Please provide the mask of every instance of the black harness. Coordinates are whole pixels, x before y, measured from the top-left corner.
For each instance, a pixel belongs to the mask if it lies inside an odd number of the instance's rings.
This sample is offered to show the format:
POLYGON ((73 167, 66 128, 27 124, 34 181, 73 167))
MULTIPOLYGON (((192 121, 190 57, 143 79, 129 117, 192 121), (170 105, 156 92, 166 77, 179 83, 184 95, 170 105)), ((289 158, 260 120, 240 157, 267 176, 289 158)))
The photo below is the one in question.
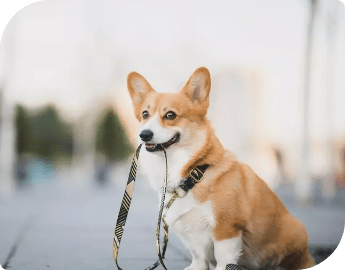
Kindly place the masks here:
POLYGON ((192 189, 195 185, 203 180, 203 178, 204 174, 209 166, 208 164, 204 164, 206 165, 197 166, 191 170, 189 176, 183 179, 182 178, 182 183, 178 186, 182 189, 186 192, 187 192, 192 189))

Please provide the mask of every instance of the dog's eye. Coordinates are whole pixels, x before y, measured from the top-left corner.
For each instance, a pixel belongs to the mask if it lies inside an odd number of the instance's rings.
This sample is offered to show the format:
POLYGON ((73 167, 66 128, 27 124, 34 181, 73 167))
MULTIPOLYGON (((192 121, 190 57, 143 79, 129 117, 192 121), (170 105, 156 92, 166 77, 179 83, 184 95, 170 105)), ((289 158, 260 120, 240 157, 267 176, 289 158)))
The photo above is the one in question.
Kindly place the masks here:
POLYGON ((171 111, 170 111, 166 113, 165 118, 171 120, 175 119, 177 115, 173 112, 171 111))
POLYGON ((149 115, 148 111, 143 111, 142 113, 142 117, 143 119, 147 119, 149 116, 149 115))

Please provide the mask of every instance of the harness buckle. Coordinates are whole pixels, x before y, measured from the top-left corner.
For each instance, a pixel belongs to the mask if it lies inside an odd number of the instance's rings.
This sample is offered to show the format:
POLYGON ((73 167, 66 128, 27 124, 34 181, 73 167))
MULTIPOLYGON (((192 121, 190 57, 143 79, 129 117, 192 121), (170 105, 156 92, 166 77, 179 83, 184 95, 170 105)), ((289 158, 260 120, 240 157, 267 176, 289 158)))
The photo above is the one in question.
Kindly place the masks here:
POLYGON ((196 168, 191 169, 189 174, 193 180, 197 183, 201 182, 203 180, 204 176, 204 174, 199 168, 195 167, 196 168))

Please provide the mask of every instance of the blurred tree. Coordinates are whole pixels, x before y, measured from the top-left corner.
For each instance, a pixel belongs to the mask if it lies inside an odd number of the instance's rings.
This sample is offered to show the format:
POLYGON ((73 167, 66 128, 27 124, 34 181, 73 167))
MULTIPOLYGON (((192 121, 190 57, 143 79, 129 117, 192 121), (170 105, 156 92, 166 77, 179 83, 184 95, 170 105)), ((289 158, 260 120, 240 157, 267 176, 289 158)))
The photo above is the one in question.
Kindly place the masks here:
POLYGON ((99 153, 104 155, 108 162, 113 163, 117 161, 125 159, 133 150, 131 145, 128 140, 126 133, 123 126, 115 112, 112 107, 108 107, 102 115, 98 121, 96 129, 96 151, 99 153))
POLYGON ((29 133, 30 131, 29 114, 27 110, 24 106, 20 105, 17 105, 15 109, 15 117, 16 139, 16 153, 19 157, 28 152, 29 152, 30 138, 29 133))
POLYGON ((15 143, 16 158, 15 171, 15 177, 19 184, 26 180, 27 176, 27 162, 25 158, 25 154, 29 153, 30 147, 29 149, 30 143, 30 123, 29 114, 26 108, 21 105, 17 105, 15 109, 15 128, 16 132, 15 143))
POLYGON ((45 160, 53 165, 54 162, 61 157, 71 161, 73 147, 72 126, 61 119, 56 108, 52 105, 47 106, 40 109, 34 113, 30 111, 21 105, 17 105, 15 111, 15 119, 16 135, 15 139, 16 145, 16 159, 15 172, 16 178, 21 185, 28 176, 28 165, 27 154, 31 154, 37 157, 45 160))
POLYGON ((64 156, 71 157, 73 149, 73 140, 72 129, 71 125, 63 121, 59 115, 57 109, 52 105, 43 108, 30 118, 30 123, 31 139, 32 145, 31 143, 30 151, 35 154, 42 158, 50 160, 57 158, 62 155, 64 156))

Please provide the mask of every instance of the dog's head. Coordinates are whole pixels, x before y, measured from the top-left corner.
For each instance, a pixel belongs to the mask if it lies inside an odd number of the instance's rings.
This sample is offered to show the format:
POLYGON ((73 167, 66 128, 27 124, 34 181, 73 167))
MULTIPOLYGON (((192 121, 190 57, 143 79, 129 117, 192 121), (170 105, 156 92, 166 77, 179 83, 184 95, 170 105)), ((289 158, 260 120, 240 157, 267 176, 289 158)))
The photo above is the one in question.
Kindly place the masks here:
POLYGON ((206 115, 209 104, 209 95, 211 83, 209 71, 205 68, 201 67, 194 72, 185 85, 179 92, 173 93, 159 93, 154 90, 144 77, 135 72, 129 73, 127 81, 128 89, 132 99, 136 118, 143 124, 139 134, 140 139, 144 142, 147 150, 152 152, 175 145, 190 145, 196 140, 200 140, 201 133, 196 131, 201 131, 205 123, 206 115))

